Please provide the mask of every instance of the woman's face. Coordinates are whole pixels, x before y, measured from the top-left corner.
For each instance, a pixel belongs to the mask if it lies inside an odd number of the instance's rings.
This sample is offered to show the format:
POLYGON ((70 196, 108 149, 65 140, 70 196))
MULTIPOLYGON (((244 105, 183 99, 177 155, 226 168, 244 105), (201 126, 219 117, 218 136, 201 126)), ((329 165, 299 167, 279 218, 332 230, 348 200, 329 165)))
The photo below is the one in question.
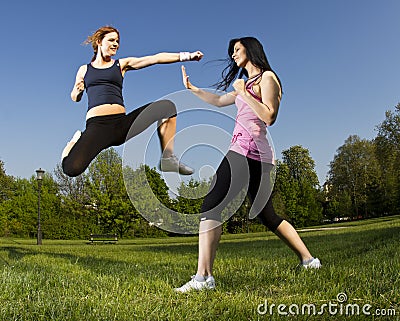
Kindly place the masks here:
POLYGON ((103 56, 114 56, 116 53, 119 47, 119 38, 118 33, 114 32, 110 32, 105 35, 99 46, 103 56))
POLYGON ((234 46, 233 54, 232 55, 232 59, 234 60, 238 67, 244 68, 248 61, 245 48, 240 42, 236 42, 234 46))

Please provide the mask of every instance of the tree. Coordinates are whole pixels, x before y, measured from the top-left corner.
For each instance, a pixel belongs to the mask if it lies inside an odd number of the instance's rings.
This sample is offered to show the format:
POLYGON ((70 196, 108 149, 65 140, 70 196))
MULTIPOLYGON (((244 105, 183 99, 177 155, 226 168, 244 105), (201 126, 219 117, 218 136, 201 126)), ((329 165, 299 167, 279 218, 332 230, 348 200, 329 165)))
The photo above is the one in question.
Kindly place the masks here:
POLYGON ((200 181, 196 181, 192 177, 186 185, 183 181, 178 188, 178 196, 176 199, 174 208, 177 212, 181 214, 177 220, 179 220, 179 230, 194 234, 198 232, 199 222, 199 215, 201 212, 201 208, 204 198, 207 194, 211 183, 211 179, 208 181, 204 180, 200 181))
MULTIPOLYGON (((38 208, 38 182, 33 175, 30 179, 17 179, 15 182, 15 189, 13 197, 3 202, 0 206, 0 212, 4 213, 5 217, 5 223, 3 229, 3 235, 10 235, 22 237, 35 237, 37 232, 38 208)), ((54 218, 59 216, 60 206, 60 200, 58 196, 58 189, 56 184, 51 175, 46 173, 43 178, 41 190, 41 224, 44 238, 57 238, 59 227, 59 220, 54 218)))
POLYGON ((390 111, 386 111, 385 120, 376 127, 378 134, 374 141, 376 148, 376 157, 378 161, 382 176, 382 200, 381 207, 383 212, 389 214, 399 213, 400 208, 400 103, 395 108, 394 112, 390 111))
POLYGON ((82 174, 76 177, 70 177, 65 174, 64 173, 59 163, 54 170, 55 177, 59 190, 60 196, 82 205, 82 206, 90 204, 90 198, 88 184, 88 179, 86 175, 82 174))
POLYGON ((90 187, 88 183, 88 179, 85 174, 72 178, 64 174, 60 165, 58 164, 54 171, 55 178, 58 188, 58 196, 60 199, 60 211, 58 219, 59 219, 59 233, 58 238, 74 239, 79 238, 86 238, 90 236, 88 235, 97 229, 97 216, 90 197, 90 187))
POLYGON ((204 198, 208 192, 210 185, 210 181, 197 181, 191 178, 187 185, 183 181, 178 188, 178 192, 179 196, 177 198, 176 209, 182 213, 191 214, 195 214, 200 213, 201 209, 201 205, 202 205, 204 198))
POLYGON ((316 164, 309 154, 309 151, 301 146, 297 145, 290 148, 282 152, 283 158, 282 162, 277 162, 277 172, 275 186, 275 194, 273 198, 277 213, 284 217, 288 217, 292 222, 294 226, 298 227, 315 224, 320 222, 322 218, 322 210, 321 195, 319 189, 319 183, 317 175, 314 168, 316 164))
POLYGON ((0 159, 0 202, 7 200, 13 195, 14 184, 14 180, 13 177, 7 175, 4 168, 4 163, 0 159))
POLYGON ((315 188, 319 187, 318 177, 315 171, 315 162, 311 157, 308 150, 299 145, 298 145, 288 148, 290 149, 282 151, 283 159, 283 163, 287 165, 289 173, 289 177, 293 180, 298 182, 299 184, 308 185, 315 188))
MULTIPOLYGON (((50 173, 45 173, 42 181, 40 193, 41 195, 40 205, 41 217, 41 223, 43 235, 43 238, 52 239, 59 239, 68 236, 63 233, 64 229, 61 225, 63 221, 63 217, 61 214, 61 200, 59 196, 59 191, 58 186, 56 182, 50 173)), ((35 192, 35 201, 37 205, 38 189, 38 184, 36 177, 32 176, 30 180, 30 184, 32 185, 35 192)), ((37 209, 36 211, 36 218, 37 216, 37 209)), ((36 231, 36 225, 35 228, 36 231)))
POLYGON ((339 217, 344 216, 353 218, 370 216, 378 210, 370 207, 377 202, 376 200, 379 193, 380 179, 380 171, 377 162, 374 143, 365 139, 361 139, 356 135, 348 137, 343 145, 339 147, 333 161, 330 164, 326 186, 328 200, 332 203, 329 208, 329 215, 339 217))
POLYGON ((26 179, 16 179, 15 184, 15 189, 13 197, 5 201, 0 204, 0 209, 5 218, 5 223, 3 226, 3 235, 9 235, 23 237, 33 237, 37 226, 37 194, 32 183, 33 180, 30 181, 26 179))
POLYGON ((88 168, 87 180, 89 187, 90 205, 94 213, 96 213, 100 231, 98 232, 116 232, 121 236, 130 229, 135 210, 127 195, 124 183, 122 169, 122 160, 118 153, 112 147, 100 153, 88 168))
POLYGON ((132 225, 135 235, 140 236, 163 236, 167 234, 165 230, 169 231, 175 222, 171 214, 170 209, 174 208, 168 194, 168 187, 157 171, 149 166, 142 164, 135 170, 127 166, 123 168, 125 187, 131 201, 135 210, 136 215, 132 225), (162 228, 163 230, 157 228, 162 228))
POLYGON ((13 177, 7 175, 4 168, 4 163, 0 159, 0 228, 0 235, 8 235, 8 219, 7 214, 8 210, 6 210, 7 206, 3 202, 9 201, 13 196, 15 192, 15 181, 13 177))

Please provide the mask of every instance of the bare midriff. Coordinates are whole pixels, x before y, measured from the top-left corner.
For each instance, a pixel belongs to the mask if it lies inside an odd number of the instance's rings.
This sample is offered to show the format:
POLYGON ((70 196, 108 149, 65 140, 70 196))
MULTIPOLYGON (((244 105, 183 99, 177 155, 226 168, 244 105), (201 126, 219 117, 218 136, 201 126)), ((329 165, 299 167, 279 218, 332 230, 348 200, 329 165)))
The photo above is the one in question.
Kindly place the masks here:
POLYGON ((110 115, 125 113, 125 107, 121 105, 117 104, 104 104, 92 108, 88 111, 86 115, 86 119, 93 118, 91 117, 110 115))

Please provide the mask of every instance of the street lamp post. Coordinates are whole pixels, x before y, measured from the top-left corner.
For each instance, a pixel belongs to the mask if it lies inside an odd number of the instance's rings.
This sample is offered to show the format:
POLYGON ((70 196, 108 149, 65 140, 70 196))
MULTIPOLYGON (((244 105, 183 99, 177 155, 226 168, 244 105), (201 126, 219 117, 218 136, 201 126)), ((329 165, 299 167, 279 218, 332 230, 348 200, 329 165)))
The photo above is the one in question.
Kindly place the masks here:
POLYGON ((40 168, 37 170, 36 170, 38 186, 38 219, 37 238, 37 245, 41 245, 42 243, 42 233, 41 228, 40 209, 40 202, 41 186, 43 178, 43 174, 46 172, 40 168))

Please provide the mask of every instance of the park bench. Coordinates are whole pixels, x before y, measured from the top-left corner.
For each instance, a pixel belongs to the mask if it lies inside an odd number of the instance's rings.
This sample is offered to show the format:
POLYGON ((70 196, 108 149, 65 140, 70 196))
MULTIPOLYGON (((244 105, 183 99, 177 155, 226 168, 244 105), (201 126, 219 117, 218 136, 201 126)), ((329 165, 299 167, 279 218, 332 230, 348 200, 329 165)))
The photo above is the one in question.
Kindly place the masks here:
POLYGON ((94 242, 111 243, 115 243, 118 241, 118 237, 117 234, 90 234, 90 238, 89 241, 93 244, 94 242))

